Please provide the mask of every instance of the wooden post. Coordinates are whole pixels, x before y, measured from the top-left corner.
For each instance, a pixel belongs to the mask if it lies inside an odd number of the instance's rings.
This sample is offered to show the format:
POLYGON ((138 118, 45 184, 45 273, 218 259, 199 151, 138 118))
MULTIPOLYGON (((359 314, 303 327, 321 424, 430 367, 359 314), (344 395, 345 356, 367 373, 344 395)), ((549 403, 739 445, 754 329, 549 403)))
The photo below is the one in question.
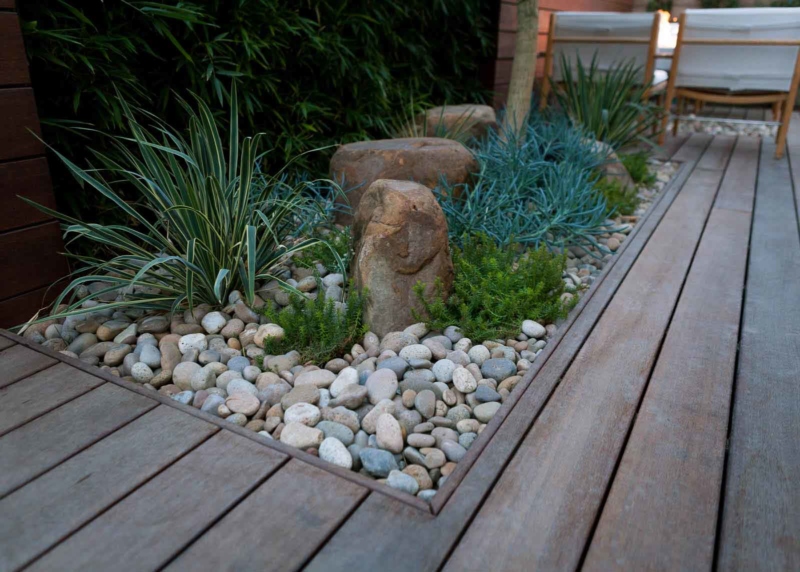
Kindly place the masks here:
POLYGON ((800 49, 799 47, 789 93, 784 103, 781 120, 781 124, 778 131, 776 141, 776 148, 775 157, 779 159, 783 156, 790 122, 795 101, 797 96, 798 88, 798 83, 800 83, 800 49))
MULTIPOLYGON (((662 146, 665 140, 667 126, 669 119, 671 103, 674 97, 676 88, 675 84, 676 80, 676 76, 679 65, 680 54, 683 36, 685 28, 685 13, 679 17, 679 28, 677 41, 673 56, 669 74, 668 82, 665 105, 665 112, 662 120, 661 131, 658 143, 662 146)), ((677 118, 674 130, 677 131, 677 118)))

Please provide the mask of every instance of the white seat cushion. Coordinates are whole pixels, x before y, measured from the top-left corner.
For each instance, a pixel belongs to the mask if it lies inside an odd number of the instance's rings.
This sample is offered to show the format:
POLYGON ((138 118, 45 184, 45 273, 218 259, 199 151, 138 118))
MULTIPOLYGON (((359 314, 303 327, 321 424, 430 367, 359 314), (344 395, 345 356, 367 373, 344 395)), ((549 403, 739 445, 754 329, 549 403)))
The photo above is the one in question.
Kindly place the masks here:
POLYGON ((654 86, 667 81, 668 79, 668 72, 660 69, 655 69, 653 75, 653 84, 654 86))

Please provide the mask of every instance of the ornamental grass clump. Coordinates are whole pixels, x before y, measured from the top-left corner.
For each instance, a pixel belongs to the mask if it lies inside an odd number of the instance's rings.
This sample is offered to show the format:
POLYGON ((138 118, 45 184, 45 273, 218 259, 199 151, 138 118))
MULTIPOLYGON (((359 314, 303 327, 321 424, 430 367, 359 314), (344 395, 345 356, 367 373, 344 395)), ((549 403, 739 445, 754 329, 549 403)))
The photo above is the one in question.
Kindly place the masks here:
POLYGON ((310 300, 298 293, 291 294, 289 306, 281 309, 272 304, 266 305, 262 311, 268 322, 280 325, 286 333, 282 339, 265 339, 264 351, 269 355, 279 355, 294 350, 300 351, 302 363, 312 362, 321 365, 334 358, 345 354, 366 333, 367 329, 362 320, 362 315, 365 298, 364 294, 351 287, 346 304, 343 306, 325 297, 320 280, 318 278, 318 295, 314 300, 310 300))
POLYGON ((554 93, 558 103, 576 125, 581 127, 595 139, 606 143, 616 150, 642 142, 652 145, 651 137, 660 124, 662 108, 651 102, 646 93, 651 86, 651 82, 641 83, 642 68, 630 62, 624 62, 605 70, 600 69, 594 57, 588 68, 577 58, 574 64, 562 54, 561 61, 562 79, 554 93))
POLYGON ((501 247, 492 239, 485 235, 478 235, 466 239, 461 247, 452 248, 455 276, 452 294, 445 299, 441 283, 437 283, 432 297, 425 297, 425 285, 419 282, 414 289, 423 311, 414 318, 426 322, 432 330, 442 330, 448 326, 457 325, 465 336, 473 340, 502 339, 518 335, 521 322, 529 318, 546 324, 564 317, 577 299, 562 301, 565 285, 561 277, 566 265, 566 256, 552 254, 544 248, 532 249, 523 252, 515 245, 501 247))
POLYGON ((115 301, 103 304, 104 308, 130 307, 146 310, 172 312, 200 304, 225 305, 232 290, 239 290, 248 303, 255 302, 256 282, 277 279, 272 272, 293 253, 323 242, 318 239, 303 239, 297 235, 303 222, 320 216, 320 206, 307 191, 308 181, 291 185, 282 175, 272 176, 258 171, 260 135, 240 139, 236 97, 232 99, 228 139, 224 142, 210 109, 198 98, 198 113, 185 104, 190 118, 187 138, 147 113, 151 126, 143 127, 130 108, 124 106, 131 136, 113 139, 115 156, 96 153, 99 168, 82 169, 54 150, 79 182, 112 203, 131 220, 129 225, 86 223, 26 200, 44 212, 64 222, 66 244, 81 240, 93 242, 113 253, 109 259, 73 255, 80 265, 73 279, 55 301, 54 308, 66 303, 53 318, 93 311, 99 308, 82 308, 84 302, 118 294, 115 301), (80 298, 86 284, 100 281, 108 286, 80 298), (117 189, 124 186, 128 196, 137 196, 136 204, 123 201, 117 189))
POLYGON ((596 236, 604 232, 606 206, 604 198, 594 190, 595 172, 607 160, 598 147, 562 115, 552 114, 547 116, 532 115, 527 122, 523 138, 511 129, 491 133, 475 152, 480 168, 473 184, 451 187, 444 183, 435 191, 447 219, 451 239, 457 244, 470 235, 484 234, 501 245, 516 243, 535 248, 543 246, 553 248, 571 245, 597 246, 596 236))

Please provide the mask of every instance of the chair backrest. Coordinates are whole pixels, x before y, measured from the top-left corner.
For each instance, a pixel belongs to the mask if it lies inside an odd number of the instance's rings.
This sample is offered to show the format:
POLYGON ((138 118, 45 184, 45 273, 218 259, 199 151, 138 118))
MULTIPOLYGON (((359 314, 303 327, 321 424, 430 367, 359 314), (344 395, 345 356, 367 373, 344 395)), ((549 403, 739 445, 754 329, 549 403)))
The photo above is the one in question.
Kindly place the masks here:
POLYGON ((606 71, 622 64, 631 63, 642 68, 642 79, 649 81, 651 75, 660 19, 659 13, 572 12, 559 12, 554 14, 554 26, 552 26, 548 49, 552 51, 552 78, 557 82, 562 80, 562 54, 574 69, 578 60, 587 69, 594 57, 599 71, 606 71))
POLYGON ((800 41, 800 8, 736 8, 730 9, 686 10, 682 17, 679 35, 679 56, 672 72, 677 87, 685 87, 739 91, 750 90, 776 92, 789 92, 798 54, 798 45, 758 45, 759 42, 800 41), (699 44, 692 41, 721 42, 699 44))

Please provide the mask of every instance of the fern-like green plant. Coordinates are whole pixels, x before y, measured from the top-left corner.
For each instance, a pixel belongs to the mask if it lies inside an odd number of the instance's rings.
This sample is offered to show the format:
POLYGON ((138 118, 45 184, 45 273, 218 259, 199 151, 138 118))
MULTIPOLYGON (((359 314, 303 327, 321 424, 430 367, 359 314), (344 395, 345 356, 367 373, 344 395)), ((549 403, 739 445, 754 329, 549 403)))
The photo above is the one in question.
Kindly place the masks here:
POLYGON ((625 215, 632 215, 638 207, 640 202, 636 188, 624 186, 619 180, 614 179, 600 178, 595 185, 597 192, 603 196, 607 205, 606 216, 625 215))
POLYGON ((637 185, 652 186, 656 180, 656 176, 651 170, 648 162, 649 154, 643 151, 632 153, 628 153, 620 154, 619 159, 632 179, 637 185))
POLYGON ((29 203, 65 223, 64 242, 87 241, 103 245, 113 252, 111 259, 75 256, 80 265, 73 280, 55 301, 54 308, 65 302, 68 306, 52 317, 62 317, 99 309, 83 307, 84 302, 117 293, 117 300, 100 306, 109 309, 126 307, 173 312, 202 303, 225 305, 232 290, 240 290, 249 304, 255 301, 256 282, 276 279, 272 272, 292 254, 322 242, 318 239, 300 240, 296 235, 303 221, 317 217, 318 203, 307 196, 302 183, 290 188, 282 177, 257 172, 261 135, 240 138, 235 95, 230 110, 228 141, 224 141, 209 108, 198 98, 198 112, 186 105, 190 117, 188 138, 147 113, 152 127, 145 127, 123 102, 131 137, 113 139, 119 160, 97 153, 98 168, 84 170, 54 149, 76 180, 113 204, 136 224, 130 226, 84 222, 24 199, 29 203), (127 203, 115 190, 120 184, 136 190, 139 206, 127 203), (76 294, 84 284, 99 281, 108 285, 80 300, 76 294))
POLYGON ((560 106, 569 116, 575 124, 580 126, 597 140, 605 142, 615 149, 619 149, 642 142, 653 146, 651 139, 654 129, 659 128, 662 109, 645 97, 652 81, 642 82, 642 69, 631 62, 622 62, 607 70, 601 70, 594 56, 587 69, 579 58, 572 60, 562 54, 560 62, 562 75, 559 89, 555 89, 555 96, 560 106))
POLYGON ((268 355, 278 355, 293 350, 299 350, 302 363, 312 362, 321 365, 331 359, 342 355, 367 332, 362 320, 363 307, 366 293, 357 291, 351 284, 345 308, 341 310, 334 301, 325 298, 321 284, 317 290, 319 294, 313 301, 297 293, 290 295, 290 305, 282 309, 270 303, 263 308, 262 313, 270 323, 278 324, 285 330, 285 337, 280 340, 266 340, 264 348, 268 355))
POLYGON ((427 322, 432 329, 442 329, 451 325, 458 325, 466 336, 474 340, 511 338, 519 334, 522 321, 529 319, 546 322, 565 316, 572 304, 562 302, 561 295, 565 292, 562 277, 566 264, 566 256, 554 254, 543 248, 521 251, 516 245, 501 247, 484 234, 465 239, 463 246, 452 249, 455 277, 452 294, 445 299, 440 281, 435 284, 433 297, 425 297, 425 284, 419 283, 413 289, 424 311, 415 314, 415 319, 427 322))

